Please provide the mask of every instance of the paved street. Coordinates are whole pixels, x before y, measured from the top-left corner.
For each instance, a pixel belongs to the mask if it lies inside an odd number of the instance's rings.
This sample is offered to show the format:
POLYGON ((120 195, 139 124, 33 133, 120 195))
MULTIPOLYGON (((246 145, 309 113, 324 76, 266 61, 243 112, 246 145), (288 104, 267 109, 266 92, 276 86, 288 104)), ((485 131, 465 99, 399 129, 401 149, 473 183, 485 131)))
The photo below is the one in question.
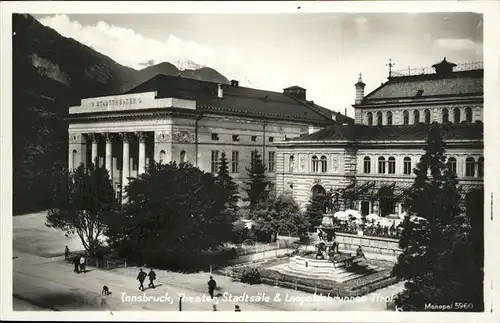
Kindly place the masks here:
MULTIPOLYGON (((69 245, 72 250, 78 249, 78 240, 74 237, 67 238, 59 231, 44 226, 45 213, 14 217, 14 253, 13 266, 14 310, 138 310, 179 311, 179 295, 184 294, 182 311, 197 311, 212 310, 212 301, 207 300, 207 288, 208 272, 192 273, 188 274, 156 269, 159 288, 147 290, 143 293, 139 291, 136 278, 139 269, 135 267, 121 268, 109 271, 92 268, 85 274, 75 274, 71 264, 65 263, 60 256, 53 256, 62 253, 64 245, 69 245), (127 299, 126 296, 169 296, 169 299, 153 299, 141 302, 127 299), (107 297, 101 294, 103 284, 109 286, 112 294, 107 297), (198 301, 195 297, 202 297, 198 301)), ((219 288, 218 293, 230 293, 234 296, 270 296, 269 302, 247 302, 239 300, 233 303, 219 296, 218 310, 232 311, 237 303, 243 311, 283 310, 287 311, 348 310, 386 310, 385 300, 373 297, 375 295, 390 297, 402 290, 402 284, 397 284, 377 291, 360 302, 331 300, 327 301, 307 300, 313 294, 265 285, 248 285, 233 281, 225 276, 213 274, 219 288), (275 301, 274 297, 280 293, 280 301, 275 301), (301 304, 296 300, 306 300, 301 304)))
MULTIPOLYGON (((138 290, 138 283, 135 279, 137 268, 126 268, 110 271, 89 268, 89 272, 85 274, 76 274, 72 272, 72 265, 55 258, 49 259, 15 252, 14 267, 14 295, 30 302, 28 306, 25 302, 18 306, 15 310, 27 310, 26 307, 32 306, 55 310, 136 310, 179 311, 179 295, 184 294, 182 311, 197 311, 212 310, 212 301, 208 299, 205 288, 208 273, 184 274, 158 270, 158 288, 149 289, 144 293, 138 290), (128 296, 142 296, 157 296, 157 298, 141 302, 131 300, 128 296), (109 286, 112 294, 107 297, 101 294, 103 284, 109 286), (202 297, 198 301, 195 297, 202 297), (158 298, 164 295, 164 299, 158 298)), ((295 302, 300 299, 311 297, 311 294, 265 285, 257 285, 249 286, 238 282, 234 282, 223 276, 213 275, 222 289, 219 293, 230 292, 235 296, 240 296, 246 293, 251 297, 264 293, 271 298, 269 302, 253 303, 241 301, 236 302, 224 301, 221 296, 217 305, 217 310, 232 311, 237 303, 245 311, 284 310, 288 311, 299 310, 305 311, 324 310, 385 310, 385 301, 368 296, 364 302, 320 301, 306 301, 302 304, 295 302), (281 301, 274 301, 277 292, 281 295, 281 301)), ((381 295, 390 296, 401 290, 401 283, 375 292, 381 295)))

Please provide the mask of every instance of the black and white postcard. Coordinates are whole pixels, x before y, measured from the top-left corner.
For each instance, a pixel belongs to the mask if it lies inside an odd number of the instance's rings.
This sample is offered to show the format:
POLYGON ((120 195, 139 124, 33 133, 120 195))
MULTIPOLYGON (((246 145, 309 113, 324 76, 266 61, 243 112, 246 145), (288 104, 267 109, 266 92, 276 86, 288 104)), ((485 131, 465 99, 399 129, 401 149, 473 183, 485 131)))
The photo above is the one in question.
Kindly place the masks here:
POLYGON ((499 319, 498 284, 498 218, 493 209, 498 202, 499 74, 499 3, 494 1, 399 2, 395 1, 331 2, 2 2, 1 101, 2 124, 1 267, 2 319, 64 320, 299 321, 469 321, 492 322, 499 319))

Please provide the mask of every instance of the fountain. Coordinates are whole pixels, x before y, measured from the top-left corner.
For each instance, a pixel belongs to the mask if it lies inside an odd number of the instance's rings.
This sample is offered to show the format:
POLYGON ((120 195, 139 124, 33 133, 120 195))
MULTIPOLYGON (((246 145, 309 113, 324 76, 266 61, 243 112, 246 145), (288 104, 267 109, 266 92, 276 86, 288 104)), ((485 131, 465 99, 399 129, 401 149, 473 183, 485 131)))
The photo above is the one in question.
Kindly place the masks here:
POLYGON ((332 214, 327 213, 323 215, 322 223, 317 228, 316 233, 310 235, 316 248, 315 252, 311 255, 300 255, 292 256, 287 264, 280 265, 273 268, 278 271, 288 274, 316 279, 330 279, 339 282, 343 282, 359 276, 374 269, 370 266, 365 266, 360 264, 364 259, 354 254, 339 252, 339 245, 336 240, 335 227, 332 214), (356 270, 349 270, 356 264, 356 270))

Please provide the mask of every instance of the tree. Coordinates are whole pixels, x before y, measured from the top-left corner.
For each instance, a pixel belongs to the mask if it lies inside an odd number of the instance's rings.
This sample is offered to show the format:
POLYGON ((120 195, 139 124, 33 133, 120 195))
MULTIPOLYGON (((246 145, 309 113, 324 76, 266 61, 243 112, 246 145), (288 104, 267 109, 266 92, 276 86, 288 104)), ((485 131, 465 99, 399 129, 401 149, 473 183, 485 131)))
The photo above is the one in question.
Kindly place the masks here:
POLYGON ((466 213, 468 217, 471 227, 471 237, 475 252, 475 260, 477 264, 480 268, 483 268, 484 262, 484 187, 471 189, 471 191, 467 193, 465 202, 466 208, 466 213))
POLYGON ((255 159, 251 163, 250 167, 246 168, 249 179, 246 183, 247 187, 244 189, 247 193, 250 204, 253 207, 266 198, 266 189, 269 184, 265 172, 266 172, 266 168, 262 161, 261 157, 256 149, 255 152, 255 159))
POLYGON ((306 216, 310 225, 309 230, 310 232, 314 231, 316 227, 321 225, 324 212, 325 214, 325 201, 323 196, 313 194, 310 198, 309 202, 306 206, 306 216))
POLYGON ((168 164, 154 164, 148 168, 147 172, 132 179, 126 189, 128 200, 122 216, 124 232, 116 234, 127 238, 122 242, 122 248, 126 249, 130 256, 153 263, 161 260, 160 258, 169 254, 195 253, 217 247, 230 240, 232 233, 232 222, 224 212, 227 195, 225 188, 220 185, 212 174, 204 172, 188 163, 177 164, 173 162, 168 164))
POLYGON ((233 180, 229 173, 228 167, 228 163, 225 152, 222 152, 219 164, 219 169, 217 174, 216 181, 225 191, 225 208, 228 215, 233 219, 235 218, 238 207, 238 202, 239 198, 238 191, 238 186, 233 180))
POLYGON ((415 181, 408 194, 407 201, 408 215, 403 222, 403 230, 399 245, 403 251, 400 255, 393 271, 396 276, 405 280, 405 288, 398 300, 404 310, 429 310, 425 304, 452 304, 456 302, 473 303, 473 308, 453 308, 452 311, 478 311, 483 307, 482 300, 478 299, 478 289, 482 285, 478 281, 478 272, 473 260, 473 250, 470 241, 470 227, 469 222, 460 206, 461 197, 456 186, 457 182, 455 173, 449 170, 446 163, 445 146, 441 136, 439 125, 434 123, 430 129, 424 153, 414 171, 416 176, 415 181), (410 216, 416 216, 424 219, 414 218, 410 216))
POLYGON ((278 234, 290 234, 296 236, 300 236, 306 234, 309 224, 307 219, 300 209, 297 203, 290 194, 284 193, 277 196, 272 195, 266 200, 261 202, 255 209, 253 213, 253 219, 256 221, 258 230, 265 233, 268 237, 276 239, 278 234))
POLYGON ((56 182, 53 201, 54 207, 49 210, 46 225, 50 227, 56 228, 64 231, 68 234, 78 234, 85 249, 93 256, 101 244, 101 239, 106 228, 107 220, 117 212, 118 208, 118 204, 115 198, 108 172, 104 167, 94 167, 92 163, 87 169, 82 165, 72 172, 62 169, 56 170, 55 176, 56 182))

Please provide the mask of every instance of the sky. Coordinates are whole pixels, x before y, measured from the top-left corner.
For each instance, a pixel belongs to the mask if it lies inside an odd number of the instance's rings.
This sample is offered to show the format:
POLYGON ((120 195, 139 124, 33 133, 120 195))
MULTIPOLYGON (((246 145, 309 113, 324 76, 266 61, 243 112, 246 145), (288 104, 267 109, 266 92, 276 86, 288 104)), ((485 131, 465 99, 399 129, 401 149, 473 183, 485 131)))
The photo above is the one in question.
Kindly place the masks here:
POLYGON ((444 59, 458 64, 483 61, 483 38, 482 15, 473 13, 345 13, 306 13, 301 14, 100 14, 34 15, 41 23, 54 29, 64 36, 72 38, 95 49, 123 65, 141 70, 147 61, 170 62, 178 60, 190 60, 198 64, 212 67, 228 78, 238 80, 242 86, 281 92, 286 87, 297 85, 307 89, 307 99, 332 110, 344 113, 346 108, 349 116, 353 117, 354 87, 360 72, 366 85, 365 95, 387 80, 389 58, 395 65, 393 69, 427 67, 444 59))

